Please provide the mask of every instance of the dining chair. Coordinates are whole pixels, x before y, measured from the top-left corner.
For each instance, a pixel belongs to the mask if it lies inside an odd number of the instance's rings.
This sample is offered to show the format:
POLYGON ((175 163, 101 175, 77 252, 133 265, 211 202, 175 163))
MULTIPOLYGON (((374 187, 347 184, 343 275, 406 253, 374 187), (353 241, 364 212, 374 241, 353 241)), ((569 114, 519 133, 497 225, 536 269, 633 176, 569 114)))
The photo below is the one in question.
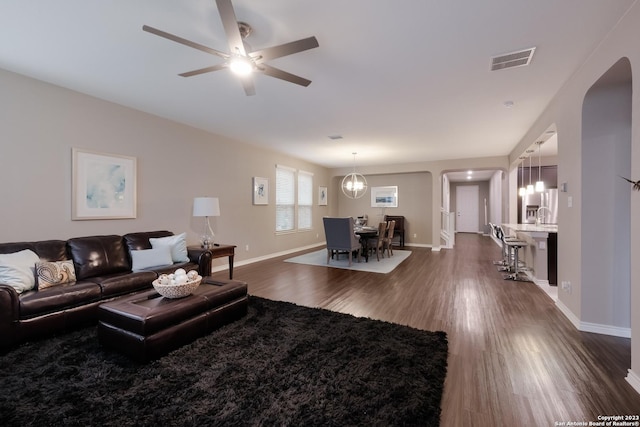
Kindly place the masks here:
POLYGON ((387 233, 386 231, 386 236, 383 240, 383 258, 384 256, 384 250, 386 249, 389 256, 393 256, 392 242, 393 240, 395 225, 396 224, 395 220, 393 220, 388 222, 387 233))
POLYGON ((327 264, 329 264, 332 253, 347 252, 349 257, 349 267, 352 263, 353 252, 357 251, 357 261, 360 262, 361 242, 354 232, 354 219, 350 217, 346 218, 324 217, 323 220, 325 231, 325 235, 327 247, 327 264))
POLYGON ((369 241, 367 244, 368 249, 374 250, 375 249, 378 261, 380 261, 380 255, 381 251, 384 259, 384 245, 386 237, 387 227, 387 222, 380 222, 379 224, 377 236, 369 239, 369 241))

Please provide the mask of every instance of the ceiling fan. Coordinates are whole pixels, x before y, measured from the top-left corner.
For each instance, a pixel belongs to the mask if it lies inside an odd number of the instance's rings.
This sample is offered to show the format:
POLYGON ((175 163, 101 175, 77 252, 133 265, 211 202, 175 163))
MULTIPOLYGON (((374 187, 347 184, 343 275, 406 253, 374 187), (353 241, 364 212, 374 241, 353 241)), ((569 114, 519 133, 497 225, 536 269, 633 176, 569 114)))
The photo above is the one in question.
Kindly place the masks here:
POLYGON ((255 91, 252 72, 257 72, 306 87, 312 82, 302 77, 295 75, 266 64, 266 61, 318 47, 318 42, 315 36, 263 49, 252 51, 248 51, 249 46, 245 44, 244 39, 253 31, 247 23, 237 21, 231 0, 215 0, 226 35, 229 46, 229 53, 222 52, 143 24, 142 30, 210 54, 218 56, 224 59, 224 63, 187 72, 178 74, 183 77, 189 77, 228 68, 240 76, 243 87, 247 96, 254 95, 255 91))

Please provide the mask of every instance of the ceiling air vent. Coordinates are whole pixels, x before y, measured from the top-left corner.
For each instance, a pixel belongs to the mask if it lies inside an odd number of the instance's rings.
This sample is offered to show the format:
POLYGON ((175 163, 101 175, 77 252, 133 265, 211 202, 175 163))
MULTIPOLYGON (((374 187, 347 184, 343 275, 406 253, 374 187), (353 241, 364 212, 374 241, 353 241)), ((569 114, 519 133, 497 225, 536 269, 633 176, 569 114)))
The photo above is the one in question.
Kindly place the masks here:
POLYGON ((509 68, 523 66, 528 65, 531 61, 534 52, 536 47, 531 48, 502 55, 493 57, 491 63, 491 71, 494 71, 509 68))

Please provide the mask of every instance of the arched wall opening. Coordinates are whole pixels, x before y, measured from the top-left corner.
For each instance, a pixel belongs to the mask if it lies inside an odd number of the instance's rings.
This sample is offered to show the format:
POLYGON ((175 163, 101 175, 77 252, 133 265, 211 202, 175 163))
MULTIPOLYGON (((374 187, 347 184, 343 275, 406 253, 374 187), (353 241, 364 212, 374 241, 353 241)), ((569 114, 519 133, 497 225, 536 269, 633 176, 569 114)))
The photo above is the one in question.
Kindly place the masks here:
POLYGON ((627 58, 622 58, 594 83, 585 96, 582 109, 581 172, 582 176, 581 275, 581 323, 588 326, 589 331, 619 336, 631 337, 630 318, 631 262, 630 258, 631 244, 631 193, 629 184, 620 177, 629 177, 631 171, 632 83, 631 65, 627 58))

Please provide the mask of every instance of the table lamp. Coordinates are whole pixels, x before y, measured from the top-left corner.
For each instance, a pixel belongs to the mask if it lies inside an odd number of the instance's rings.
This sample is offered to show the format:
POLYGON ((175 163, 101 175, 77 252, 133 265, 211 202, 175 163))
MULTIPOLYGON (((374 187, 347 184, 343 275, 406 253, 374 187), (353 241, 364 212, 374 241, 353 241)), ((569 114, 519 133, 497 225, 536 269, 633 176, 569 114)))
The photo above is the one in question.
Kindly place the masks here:
POLYGON ((193 205, 193 217, 206 217, 204 232, 201 238, 201 244, 203 248, 210 249, 214 244, 214 234, 210 224, 209 217, 213 216, 216 217, 220 215, 219 201, 217 197, 195 197, 193 205))

